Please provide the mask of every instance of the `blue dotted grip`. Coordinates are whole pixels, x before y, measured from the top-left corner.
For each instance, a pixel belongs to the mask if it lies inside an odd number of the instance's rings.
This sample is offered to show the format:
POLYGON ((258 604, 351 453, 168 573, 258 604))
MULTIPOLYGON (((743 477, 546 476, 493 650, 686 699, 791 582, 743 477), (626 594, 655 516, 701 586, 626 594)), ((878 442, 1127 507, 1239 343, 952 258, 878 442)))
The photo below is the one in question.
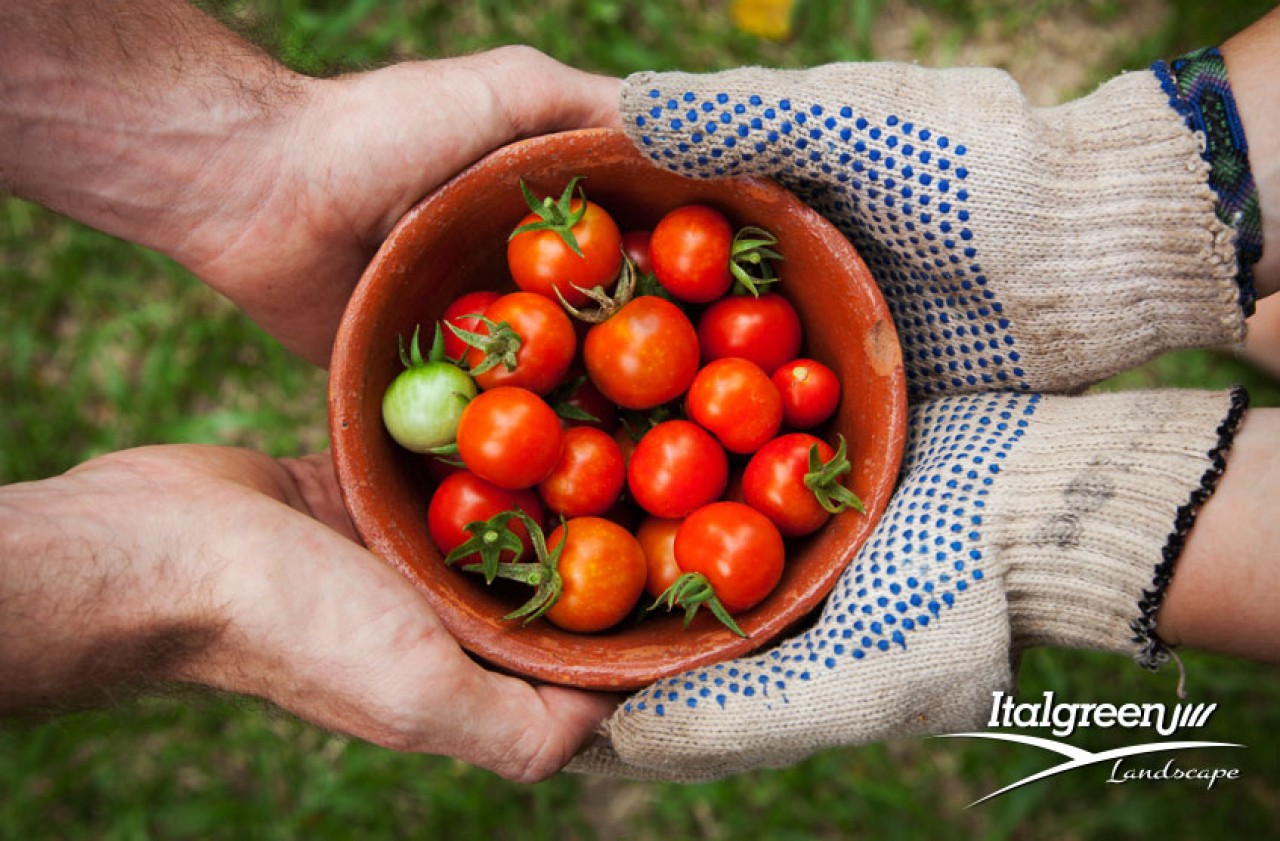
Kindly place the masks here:
POLYGON ((893 649, 908 649, 914 635, 945 619, 945 613, 985 580, 982 534, 987 497, 999 478, 1002 462, 1017 445, 1041 399, 1037 394, 996 393, 959 397, 917 405, 912 410, 913 437, 904 456, 904 482, 875 531, 836 586, 815 628, 759 656, 713 666, 661 681, 623 705, 627 712, 667 715, 672 704, 692 708, 728 709, 737 703, 786 703, 791 684, 812 681, 833 670, 854 668, 893 649))
POLYGON ((839 227, 853 243, 880 284, 899 331, 912 396, 921 397, 992 388, 1030 390, 1004 309, 983 271, 971 223, 973 215, 964 143, 892 114, 877 122, 848 106, 801 105, 786 98, 767 100, 758 94, 737 98, 723 92, 704 97, 689 91, 671 98, 654 87, 647 92, 651 106, 634 117, 640 146, 653 161, 673 171, 698 178, 764 173, 777 179, 839 227))

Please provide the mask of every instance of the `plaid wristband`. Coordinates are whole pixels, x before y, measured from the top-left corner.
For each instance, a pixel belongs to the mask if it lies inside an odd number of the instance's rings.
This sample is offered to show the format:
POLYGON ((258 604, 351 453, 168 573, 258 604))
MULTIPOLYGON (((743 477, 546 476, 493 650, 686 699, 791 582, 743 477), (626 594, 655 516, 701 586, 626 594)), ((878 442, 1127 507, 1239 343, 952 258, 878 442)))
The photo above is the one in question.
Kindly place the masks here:
POLYGON ((1221 53, 1217 48, 1203 48, 1168 62, 1158 61, 1152 67, 1174 107, 1192 130, 1205 136, 1203 157, 1210 166, 1209 182, 1217 196, 1216 212, 1219 219, 1235 231, 1241 307, 1246 315, 1252 314, 1256 298, 1252 269, 1262 254, 1262 238, 1257 190, 1248 159, 1248 148, 1221 53))

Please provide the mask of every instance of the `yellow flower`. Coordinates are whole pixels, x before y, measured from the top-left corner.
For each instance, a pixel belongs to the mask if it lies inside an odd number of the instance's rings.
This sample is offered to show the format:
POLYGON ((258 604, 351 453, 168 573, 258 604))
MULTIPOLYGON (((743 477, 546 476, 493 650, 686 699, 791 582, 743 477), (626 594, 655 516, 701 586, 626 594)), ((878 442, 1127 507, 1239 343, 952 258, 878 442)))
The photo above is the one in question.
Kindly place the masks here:
POLYGON ((745 33, 761 37, 779 40, 786 38, 791 32, 791 14, 796 0, 732 0, 731 11, 734 22, 738 29, 745 33))

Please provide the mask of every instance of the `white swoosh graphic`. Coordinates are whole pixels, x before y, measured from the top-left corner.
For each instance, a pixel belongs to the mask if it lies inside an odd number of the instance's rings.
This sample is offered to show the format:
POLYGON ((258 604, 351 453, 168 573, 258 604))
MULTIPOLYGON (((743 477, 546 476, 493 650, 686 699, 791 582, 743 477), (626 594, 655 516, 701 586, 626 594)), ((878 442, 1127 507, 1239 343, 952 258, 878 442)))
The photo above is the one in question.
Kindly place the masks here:
POLYGON ((973 732, 969 733, 940 734, 934 738, 953 738, 966 737, 1007 741, 1039 747, 1069 757, 1069 761, 1049 768, 1008 785, 969 804, 966 809, 1023 785, 1061 773, 1105 761, 1149 753, 1192 748, 1219 747, 1245 747, 1241 744, 1201 741, 1160 742, 1120 748, 1094 753, 1046 738, 994 732, 973 732))

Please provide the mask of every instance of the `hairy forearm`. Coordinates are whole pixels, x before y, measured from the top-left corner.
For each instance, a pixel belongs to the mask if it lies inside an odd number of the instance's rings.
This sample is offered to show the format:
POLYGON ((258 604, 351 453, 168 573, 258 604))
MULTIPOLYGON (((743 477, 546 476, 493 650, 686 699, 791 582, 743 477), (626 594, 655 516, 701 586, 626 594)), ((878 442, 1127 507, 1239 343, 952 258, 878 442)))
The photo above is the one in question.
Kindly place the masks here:
POLYGON ((271 165, 272 143, 257 142, 274 131, 299 95, 300 78, 184 0, 53 0, 39 3, 0 1, 0 187, 105 231, 174 254, 181 251, 192 229, 224 202, 244 203, 233 194, 256 182, 271 165))
POLYGON ((130 536, 136 531, 128 521, 162 514, 120 510, 121 487, 101 484, 92 477, 72 475, 0 488, 0 714, 36 710, 56 710, 72 705, 95 702, 126 687, 171 678, 195 655, 217 638, 220 628, 212 610, 196 607, 208 601, 198 581, 182 580, 163 557, 164 546, 132 546, 130 536))
POLYGON ((1280 87, 1275 80, 1280 79, 1280 7, 1224 44, 1222 50, 1249 147, 1249 159, 1257 187, 1261 210, 1263 235, 1263 253, 1255 269, 1255 279, 1260 296, 1280 291, 1280 87))

